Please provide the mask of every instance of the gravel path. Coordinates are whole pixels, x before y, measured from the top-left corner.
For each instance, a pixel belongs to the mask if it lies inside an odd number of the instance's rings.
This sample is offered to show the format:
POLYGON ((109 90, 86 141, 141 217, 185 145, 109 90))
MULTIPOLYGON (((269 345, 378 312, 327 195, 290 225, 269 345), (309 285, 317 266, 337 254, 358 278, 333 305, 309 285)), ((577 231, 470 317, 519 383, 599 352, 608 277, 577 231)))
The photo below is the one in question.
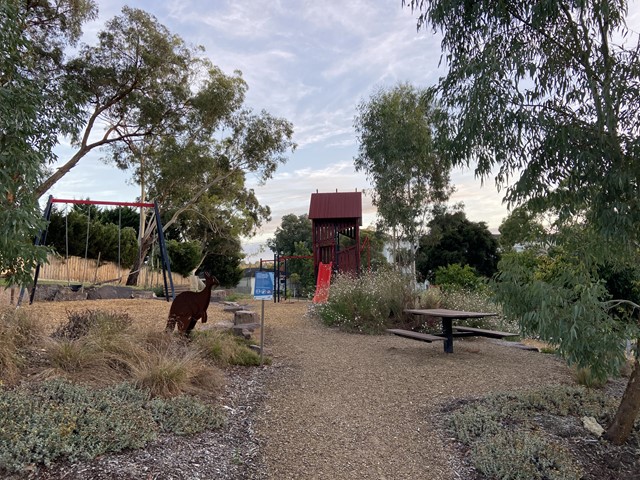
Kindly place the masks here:
POLYGON ((418 478, 441 479, 464 478, 455 460, 447 451, 444 439, 434 426, 434 417, 440 406, 451 400, 484 395, 489 392, 571 382, 566 366, 554 357, 494 343, 484 339, 456 341, 454 355, 444 354, 441 343, 429 344, 389 335, 373 336, 346 334, 327 328, 305 315, 300 304, 291 304, 289 314, 267 319, 266 341, 273 356, 272 378, 267 381, 267 397, 259 411, 256 429, 262 444, 261 453, 269 479, 411 479, 418 478))
MULTIPOLYGON (((347 334, 326 327, 307 315, 309 303, 303 302, 273 304, 265 302, 266 353, 274 359, 268 367, 230 372, 230 381, 222 402, 229 408, 228 422, 223 430, 192 437, 163 437, 143 450, 125 452, 71 465, 63 464, 32 473, 28 478, 53 480, 72 478, 91 480, 108 478, 174 480, 201 479, 378 479, 467 479, 463 468, 445 446, 449 441, 439 428, 442 406, 454 400, 477 397, 493 392, 572 382, 566 364, 553 356, 527 351, 486 339, 455 341, 455 354, 444 354, 441 342, 429 344, 391 335, 373 336, 347 334)), ((49 331, 65 321, 70 311, 92 309, 128 312, 141 328, 163 329, 170 304, 157 300, 102 300, 77 302, 44 302, 24 307, 24 311, 43 321, 43 328, 49 331)), ((221 306, 211 304, 210 324, 230 319, 221 306)), ((260 302, 250 301, 253 309, 260 313, 260 302)), ((9 302, 5 292, 0 297, 0 304, 9 302)))

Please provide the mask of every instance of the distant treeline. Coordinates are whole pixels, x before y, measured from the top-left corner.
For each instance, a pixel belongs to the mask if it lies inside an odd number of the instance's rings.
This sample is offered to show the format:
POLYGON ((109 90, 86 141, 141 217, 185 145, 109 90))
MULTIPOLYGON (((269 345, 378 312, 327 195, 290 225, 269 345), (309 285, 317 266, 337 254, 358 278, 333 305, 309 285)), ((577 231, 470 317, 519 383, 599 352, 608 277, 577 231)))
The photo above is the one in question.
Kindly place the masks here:
POLYGON ((133 263, 138 252, 137 242, 139 223, 139 213, 131 207, 121 207, 101 210, 93 205, 81 205, 77 204, 68 209, 61 210, 54 208, 51 215, 46 241, 46 245, 53 247, 58 255, 62 257, 70 256, 85 257, 85 251, 88 258, 119 263, 123 267, 130 267, 133 263))

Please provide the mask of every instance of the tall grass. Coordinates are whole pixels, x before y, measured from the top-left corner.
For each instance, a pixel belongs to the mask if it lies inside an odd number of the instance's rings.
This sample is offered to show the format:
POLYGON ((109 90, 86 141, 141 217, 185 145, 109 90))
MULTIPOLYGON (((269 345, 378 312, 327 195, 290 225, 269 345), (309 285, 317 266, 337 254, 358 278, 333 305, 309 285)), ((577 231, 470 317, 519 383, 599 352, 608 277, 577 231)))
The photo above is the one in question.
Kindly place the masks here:
POLYGON ((166 335, 170 340, 164 340, 154 336, 147 337, 146 355, 142 356, 135 362, 131 364, 131 376, 135 385, 149 391, 153 396, 170 397, 186 393, 190 394, 219 393, 224 384, 224 377, 220 369, 207 361, 202 354, 202 350, 180 339, 166 335))
POLYGON ((411 280, 399 272, 391 270, 386 270, 375 272, 365 272, 358 276, 343 274, 337 275, 331 284, 328 302, 314 306, 314 311, 326 325, 335 326, 347 331, 372 334, 379 333, 386 328, 391 318, 402 317, 402 312, 406 305, 413 305, 414 293, 411 280))
POLYGON ((218 394, 224 384, 224 376, 217 366, 207 360, 201 348, 181 337, 160 332, 138 332, 131 329, 131 320, 128 316, 106 312, 87 311, 70 315, 68 323, 60 328, 46 343, 46 352, 51 368, 42 372, 43 377, 63 377, 75 382, 97 386, 103 386, 125 381, 131 382, 139 388, 149 391, 153 397, 172 397, 184 394, 218 394))
POLYGON ((248 342, 242 337, 224 332, 220 331, 199 331, 194 336, 194 340, 196 344, 201 350, 204 356, 222 367, 231 365, 246 366, 258 366, 261 362, 260 355, 255 351, 250 348, 248 342))
POLYGON ((11 309, 0 311, 0 382, 11 385, 18 381, 21 374, 21 370, 25 365, 29 357, 28 350, 31 346, 39 342, 41 337, 37 322, 22 313, 11 309))
POLYGON ((456 310, 489 313, 496 313, 496 316, 477 319, 469 319, 458 323, 472 327, 487 328, 504 330, 514 332, 518 332, 518 327, 517 322, 511 320, 504 315, 501 305, 492 300, 492 292, 487 286, 483 286, 475 290, 456 287, 451 287, 442 289, 433 287, 421 293, 419 301, 421 308, 442 308, 456 310))

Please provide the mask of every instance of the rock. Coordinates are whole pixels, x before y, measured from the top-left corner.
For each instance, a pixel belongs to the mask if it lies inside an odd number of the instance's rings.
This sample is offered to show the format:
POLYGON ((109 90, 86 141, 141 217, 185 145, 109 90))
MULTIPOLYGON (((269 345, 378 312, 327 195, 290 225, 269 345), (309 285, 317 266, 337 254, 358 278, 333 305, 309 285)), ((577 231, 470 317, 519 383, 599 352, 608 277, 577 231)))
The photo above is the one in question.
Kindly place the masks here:
POLYGON ((88 295, 86 291, 76 290, 78 291, 67 288, 60 288, 55 295, 55 301, 68 301, 87 300, 88 295))
POLYGON ((255 329, 260 326, 256 324, 243 324, 241 325, 237 325, 233 326, 232 331, 235 335, 241 336, 248 340, 250 339, 255 329))
POLYGON ((234 313, 234 325, 249 324, 253 324, 258 323, 258 316, 256 312, 247 310, 239 310, 234 313))
POLYGON ((604 428, 598 423, 594 417, 590 417, 584 416, 582 419, 583 425, 585 428, 599 438, 604 432, 604 428))
POLYGON ((225 300, 227 296, 227 291, 225 290, 215 290, 211 292, 211 301, 216 302, 220 302, 225 300))
POLYGON ((118 299, 133 298, 133 290, 131 287, 121 286, 104 285, 99 287, 93 287, 86 289, 87 293, 87 300, 108 299, 118 299))
POLYGON ((239 305, 235 304, 237 305, 230 305, 223 307, 223 311, 226 312, 230 313, 234 313, 241 310, 245 310, 243 309, 246 308, 239 305))

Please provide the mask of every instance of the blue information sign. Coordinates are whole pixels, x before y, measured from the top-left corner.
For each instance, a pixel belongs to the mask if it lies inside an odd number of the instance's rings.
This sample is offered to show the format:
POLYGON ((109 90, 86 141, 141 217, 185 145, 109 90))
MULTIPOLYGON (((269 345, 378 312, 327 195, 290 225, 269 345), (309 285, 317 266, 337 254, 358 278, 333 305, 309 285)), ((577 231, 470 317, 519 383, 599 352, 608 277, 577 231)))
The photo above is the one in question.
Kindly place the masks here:
POLYGON ((259 300, 273 300, 274 280, 274 273, 265 271, 256 271, 255 276, 254 299, 259 300))

